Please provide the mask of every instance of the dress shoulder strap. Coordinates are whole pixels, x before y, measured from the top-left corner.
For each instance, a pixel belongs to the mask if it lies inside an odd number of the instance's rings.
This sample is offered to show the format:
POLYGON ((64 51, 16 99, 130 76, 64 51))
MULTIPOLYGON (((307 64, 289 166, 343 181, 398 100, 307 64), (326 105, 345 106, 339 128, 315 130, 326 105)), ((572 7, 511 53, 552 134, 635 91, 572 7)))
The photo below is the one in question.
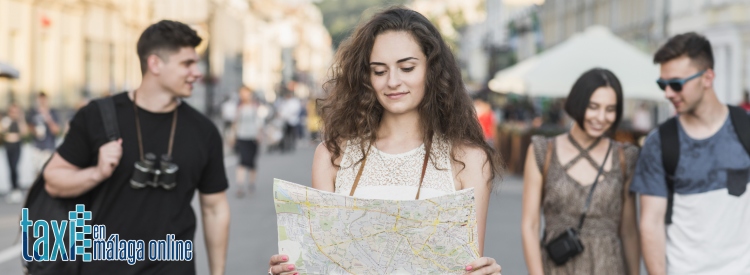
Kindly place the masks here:
POLYGON ((554 138, 547 138, 547 144, 543 169, 542 174, 543 184, 545 183, 547 178, 549 167, 551 161, 552 153, 555 148, 554 147, 554 138))

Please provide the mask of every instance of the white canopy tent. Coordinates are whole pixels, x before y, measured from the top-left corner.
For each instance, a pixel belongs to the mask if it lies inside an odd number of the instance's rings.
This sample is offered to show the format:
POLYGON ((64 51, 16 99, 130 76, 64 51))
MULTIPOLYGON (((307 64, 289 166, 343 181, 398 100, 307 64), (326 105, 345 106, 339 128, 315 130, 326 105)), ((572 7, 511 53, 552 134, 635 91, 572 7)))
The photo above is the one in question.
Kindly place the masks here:
POLYGON ((663 92, 659 89, 655 82, 659 75, 658 65, 653 64, 651 57, 611 33, 606 27, 598 26, 592 26, 582 33, 575 35, 566 41, 536 56, 527 59, 513 66, 498 72, 489 84, 489 88, 495 92, 506 93, 510 92, 523 95, 553 97, 566 97, 574 83, 582 73, 590 69, 598 67, 607 69, 613 72, 619 79, 623 88, 625 98, 661 101, 665 101, 663 92))
POLYGON ((17 78, 20 76, 19 71, 10 65, 5 63, 0 62, 0 78, 17 78))

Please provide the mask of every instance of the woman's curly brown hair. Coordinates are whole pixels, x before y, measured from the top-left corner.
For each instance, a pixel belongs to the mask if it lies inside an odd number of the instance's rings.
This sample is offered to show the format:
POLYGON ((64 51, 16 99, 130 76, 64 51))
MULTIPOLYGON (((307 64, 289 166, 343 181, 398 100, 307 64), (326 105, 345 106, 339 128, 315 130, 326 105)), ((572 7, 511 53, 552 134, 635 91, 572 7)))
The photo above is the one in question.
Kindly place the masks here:
MULTIPOLYGON (((341 44, 330 72, 330 78, 323 87, 329 96, 319 101, 324 133, 323 142, 332 155, 331 162, 335 165, 334 161, 343 154, 341 145, 345 140, 359 139, 372 144, 375 140, 384 109, 377 99, 375 91, 371 85, 369 60, 376 37, 380 34, 391 31, 402 31, 411 34, 427 58, 427 67, 425 85, 425 95, 418 108, 423 141, 428 151, 432 144, 432 137, 436 134, 452 144, 454 149, 458 145, 478 147, 484 151, 492 171, 490 184, 501 176, 503 169, 502 161, 499 154, 485 142, 483 132, 478 122, 475 110, 461 78, 460 70, 451 51, 436 28, 422 15, 415 11, 401 7, 392 7, 375 15, 368 21, 358 26, 350 37, 341 44)), ((457 159, 455 150, 451 150, 451 159, 465 168, 465 164, 457 159)), ((364 154, 367 149, 362 141, 360 148, 364 154)))

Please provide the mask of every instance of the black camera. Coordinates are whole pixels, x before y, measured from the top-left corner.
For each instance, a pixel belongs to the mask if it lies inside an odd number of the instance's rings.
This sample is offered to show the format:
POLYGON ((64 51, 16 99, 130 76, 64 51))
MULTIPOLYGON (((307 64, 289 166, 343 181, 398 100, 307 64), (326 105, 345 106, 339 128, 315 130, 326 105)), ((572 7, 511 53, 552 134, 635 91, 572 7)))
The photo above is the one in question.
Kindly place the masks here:
POLYGON ((147 153, 142 161, 137 161, 134 165, 135 169, 131 178, 130 183, 131 187, 135 189, 144 188, 148 186, 153 187, 161 187, 167 190, 170 190, 176 187, 176 178, 179 167, 175 164, 171 162, 171 158, 163 154, 157 168, 156 156, 151 153, 147 153))
POLYGON ((583 252, 584 248, 579 236, 579 234, 577 230, 573 228, 569 228, 563 232, 545 246, 549 256, 557 266, 564 265, 568 261, 583 252))

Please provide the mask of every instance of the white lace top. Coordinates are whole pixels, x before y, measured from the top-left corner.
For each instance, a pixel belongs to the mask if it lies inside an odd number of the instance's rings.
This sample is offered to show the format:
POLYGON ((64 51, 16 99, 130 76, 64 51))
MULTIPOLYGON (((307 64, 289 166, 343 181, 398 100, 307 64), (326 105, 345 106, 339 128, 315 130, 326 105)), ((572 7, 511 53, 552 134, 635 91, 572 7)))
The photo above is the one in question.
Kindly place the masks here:
MULTIPOLYGON (((425 155, 425 149, 424 144, 419 147, 404 153, 396 154, 385 153, 372 146, 358 185, 353 196, 360 198, 400 200, 413 200, 416 196, 425 155)), ((455 188, 450 159, 450 144, 435 137, 431 157, 428 164, 420 193, 420 199, 430 198, 454 192, 455 188)), ((359 140, 351 140, 346 143, 341 163, 341 167, 337 173, 335 184, 335 193, 349 195, 351 189, 359 169, 363 155, 359 145, 359 140)))

